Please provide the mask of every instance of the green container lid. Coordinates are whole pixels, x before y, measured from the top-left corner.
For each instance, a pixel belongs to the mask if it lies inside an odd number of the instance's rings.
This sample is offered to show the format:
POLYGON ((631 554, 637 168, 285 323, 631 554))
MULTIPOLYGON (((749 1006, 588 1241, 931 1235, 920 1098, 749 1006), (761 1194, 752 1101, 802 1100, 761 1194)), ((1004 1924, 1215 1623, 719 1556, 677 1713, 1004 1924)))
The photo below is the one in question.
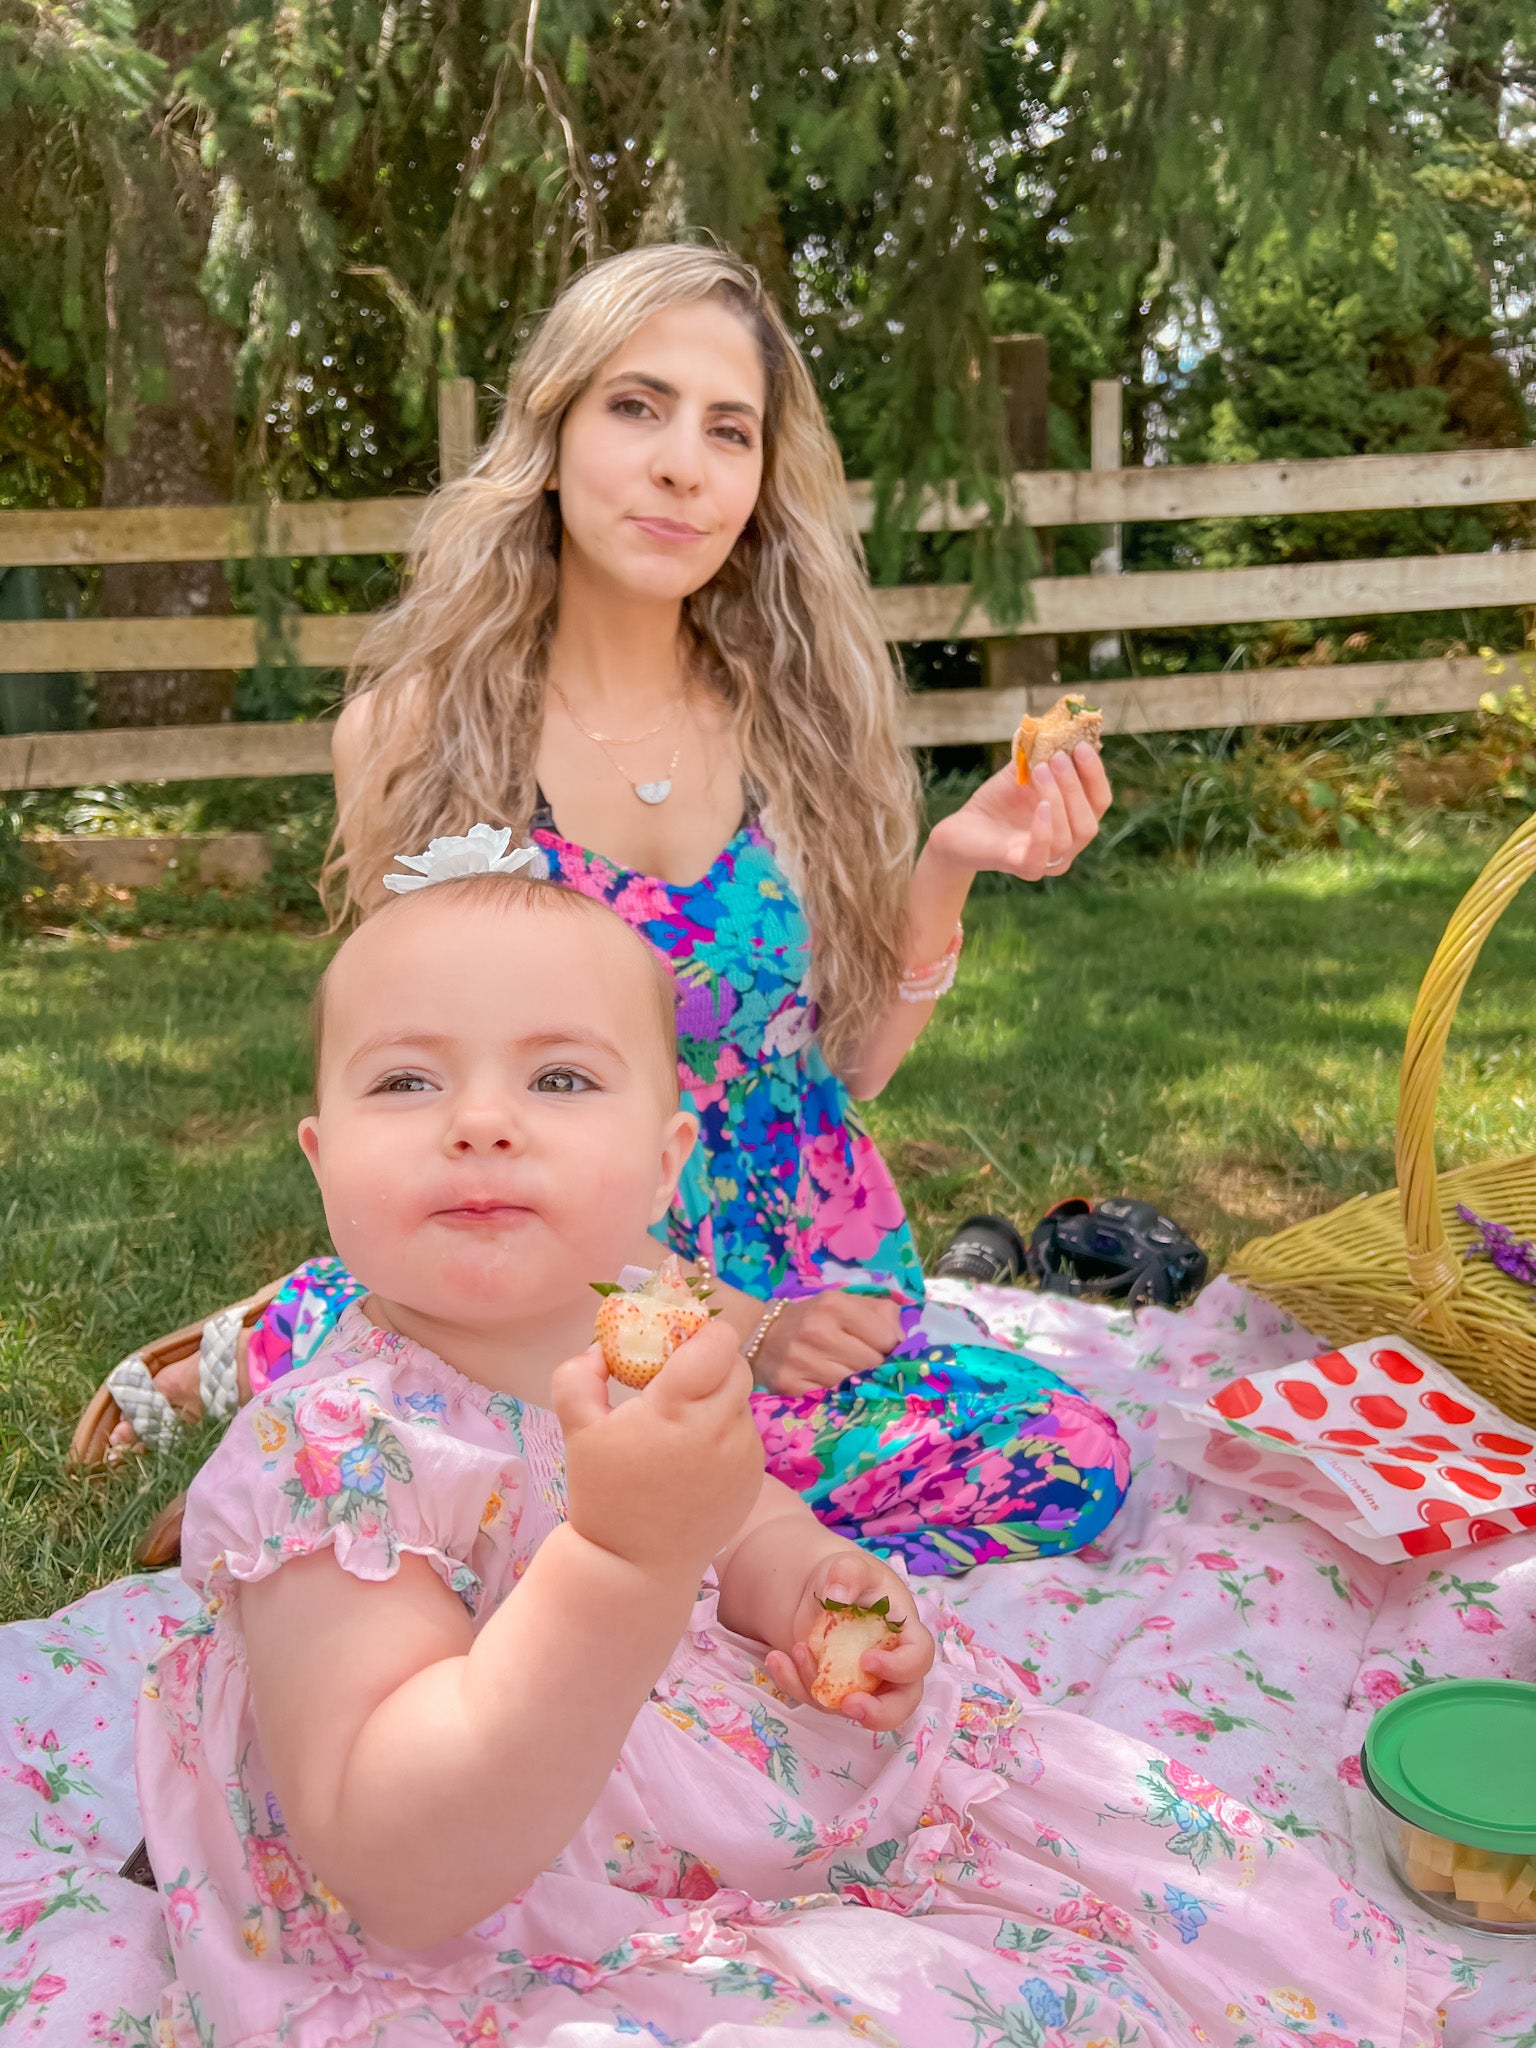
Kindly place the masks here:
POLYGON ((1423 1686, 1400 1695, 1377 1713, 1367 1730, 1363 1760, 1371 1789, 1406 1821, 1475 1848, 1536 1856, 1536 1684, 1490 1680, 1447 1680, 1423 1686))

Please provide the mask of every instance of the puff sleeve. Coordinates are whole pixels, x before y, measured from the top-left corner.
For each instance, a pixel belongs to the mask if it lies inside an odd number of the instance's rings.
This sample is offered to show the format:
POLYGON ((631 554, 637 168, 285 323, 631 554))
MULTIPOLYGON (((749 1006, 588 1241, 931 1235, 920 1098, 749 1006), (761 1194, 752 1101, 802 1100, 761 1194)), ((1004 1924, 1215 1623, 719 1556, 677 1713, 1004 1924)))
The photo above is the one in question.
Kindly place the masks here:
POLYGON ((492 1535, 516 1521, 523 1485, 522 1465, 509 1438, 478 1444, 451 1427, 451 1395, 401 1391, 386 1374, 352 1369, 324 1375, 313 1368, 269 1387, 240 1411, 190 1490, 183 1536, 183 1575, 204 1600, 221 1596, 230 1584, 264 1579, 289 1559, 330 1547, 342 1568, 367 1581, 393 1577, 404 1554, 421 1555, 473 1613, 478 1609, 492 1535))

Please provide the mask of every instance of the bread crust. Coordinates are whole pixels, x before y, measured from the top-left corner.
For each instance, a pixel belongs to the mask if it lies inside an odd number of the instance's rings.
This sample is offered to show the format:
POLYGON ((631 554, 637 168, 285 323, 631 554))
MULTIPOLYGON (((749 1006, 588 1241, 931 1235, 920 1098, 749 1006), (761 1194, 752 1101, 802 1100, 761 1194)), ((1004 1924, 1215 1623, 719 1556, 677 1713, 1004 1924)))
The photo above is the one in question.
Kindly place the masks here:
POLYGON ((1018 783, 1027 783, 1032 769, 1050 760, 1056 753, 1071 749, 1085 742, 1100 750, 1102 744, 1103 714, 1076 694, 1064 694, 1039 719, 1026 715, 1021 721, 1014 739, 1014 758, 1018 783))

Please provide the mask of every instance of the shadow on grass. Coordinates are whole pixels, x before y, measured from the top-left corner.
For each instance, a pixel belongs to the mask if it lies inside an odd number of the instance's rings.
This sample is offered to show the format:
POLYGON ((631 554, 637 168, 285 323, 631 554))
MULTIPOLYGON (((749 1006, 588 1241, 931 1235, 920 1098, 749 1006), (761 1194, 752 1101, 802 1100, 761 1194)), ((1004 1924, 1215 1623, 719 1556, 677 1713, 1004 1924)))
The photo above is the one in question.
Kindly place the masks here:
MULTIPOLYGON (((1418 984, 1476 862, 1443 858, 1433 863, 1313 861, 1259 875, 1253 868, 1155 877, 1138 887, 992 896, 972 905, 962 984, 869 1116, 905 1183, 927 1249, 974 1206, 1000 1207, 1027 1223, 1065 1193, 1138 1192, 1166 1203, 1223 1257, 1245 1237, 1392 1181, 1398 1067, 1418 984)), ((1536 904, 1516 900, 1488 939, 1451 1038, 1437 1134, 1444 1160, 1536 1146, 1536 1046, 1532 1040, 1531 991, 1536 985, 1536 904)))
POLYGON ((0 950, 0 1470, 0 1554, 5 1555, 3 1618, 49 1610, 128 1567, 133 1542, 155 1508, 189 1477, 208 1445, 104 1475, 64 1476, 63 1459, 78 1412, 113 1361, 149 1338, 245 1293, 325 1246, 323 1216, 292 1129, 308 1104, 307 1000, 325 954, 311 939, 243 934, 118 947, 85 944, 0 950))

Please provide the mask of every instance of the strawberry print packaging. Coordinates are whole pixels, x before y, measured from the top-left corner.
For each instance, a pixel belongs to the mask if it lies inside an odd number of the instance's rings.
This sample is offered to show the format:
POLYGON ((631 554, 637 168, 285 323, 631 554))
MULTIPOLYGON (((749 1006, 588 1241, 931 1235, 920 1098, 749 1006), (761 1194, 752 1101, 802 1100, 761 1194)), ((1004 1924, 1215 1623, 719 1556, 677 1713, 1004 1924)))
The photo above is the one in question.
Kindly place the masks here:
POLYGON ((1536 1432, 1511 1421, 1405 1339, 1383 1336, 1281 1368, 1236 1378, 1205 1399, 1193 1395, 1168 1401, 1158 1414, 1158 1442, 1167 1455, 1189 1471, 1297 1510, 1372 1561, 1388 1563, 1472 1545, 1536 1526, 1536 1432))

